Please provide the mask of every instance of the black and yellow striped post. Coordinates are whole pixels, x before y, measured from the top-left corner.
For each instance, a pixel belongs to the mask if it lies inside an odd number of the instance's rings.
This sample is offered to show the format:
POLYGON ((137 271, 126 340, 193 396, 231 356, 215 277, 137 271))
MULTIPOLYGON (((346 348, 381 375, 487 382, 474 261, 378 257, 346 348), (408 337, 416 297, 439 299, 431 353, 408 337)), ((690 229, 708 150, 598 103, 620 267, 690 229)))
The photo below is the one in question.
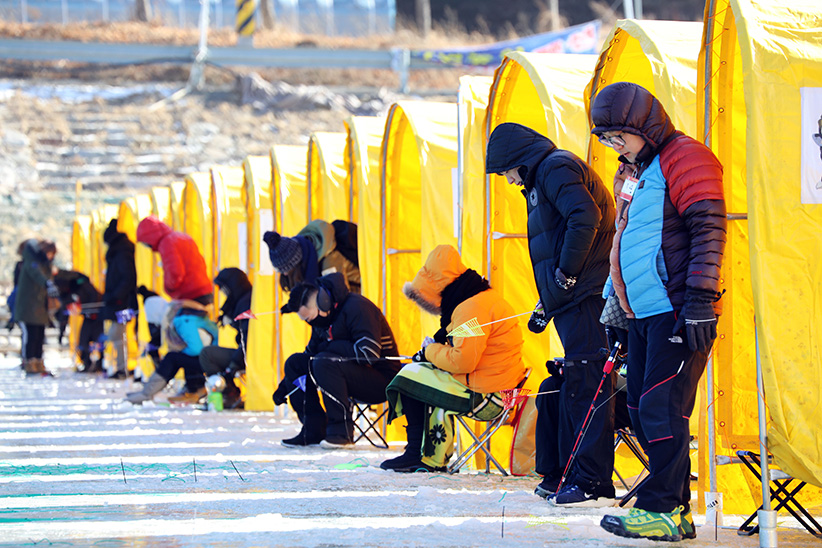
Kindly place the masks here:
POLYGON ((238 45, 252 45, 253 36, 255 29, 256 5, 256 0, 235 0, 236 8, 236 29, 238 36, 238 45))

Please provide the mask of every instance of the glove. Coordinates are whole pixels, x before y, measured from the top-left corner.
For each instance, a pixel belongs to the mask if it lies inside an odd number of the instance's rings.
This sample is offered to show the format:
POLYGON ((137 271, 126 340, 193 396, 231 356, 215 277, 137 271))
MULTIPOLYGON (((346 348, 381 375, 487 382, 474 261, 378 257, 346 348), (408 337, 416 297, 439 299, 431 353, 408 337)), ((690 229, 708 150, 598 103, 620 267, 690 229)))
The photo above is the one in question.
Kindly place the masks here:
POLYGON ((426 336, 423 341, 421 345, 422 350, 423 349, 427 347, 427 346, 435 342, 436 342, 432 337, 428 336, 426 336))
POLYGON ((570 290, 576 283, 578 279, 574 276, 567 276, 563 273, 559 267, 556 267, 554 274, 554 280, 557 286, 564 290, 570 290))
POLYGON ((546 328, 549 325, 540 299, 535 306, 535 308, 530 317, 528 324, 528 329, 534 333, 542 333, 546 328))
POLYGON ((49 298, 55 299, 59 298, 59 292, 57 288, 52 280, 47 280, 46 283, 47 294, 49 298))
POLYGON ((425 355, 425 349, 423 348, 418 351, 412 357, 412 361, 415 362, 428 362, 425 355))
POLYGON ((673 329, 673 334, 679 334, 684 327, 690 349, 694 351, 708 352, 717 336, 717 318, 713 309, 712 302, 704 298, 694 298, 686 301, 681 310, 673 329))

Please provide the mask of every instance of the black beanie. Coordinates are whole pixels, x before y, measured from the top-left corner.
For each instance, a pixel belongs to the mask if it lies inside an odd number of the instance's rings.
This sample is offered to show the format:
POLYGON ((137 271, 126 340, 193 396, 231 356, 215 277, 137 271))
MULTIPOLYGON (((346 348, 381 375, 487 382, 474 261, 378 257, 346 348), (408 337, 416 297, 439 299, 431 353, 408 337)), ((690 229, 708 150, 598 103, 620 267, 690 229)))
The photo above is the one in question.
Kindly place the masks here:
POLYGON ((299 242, 292 238, 283 237, 276 232, 269 231, 264 234, 263 239, 269 248, 269 256, 273 267, 280 273, 288 274, 302 262, 302 250, 299 242))

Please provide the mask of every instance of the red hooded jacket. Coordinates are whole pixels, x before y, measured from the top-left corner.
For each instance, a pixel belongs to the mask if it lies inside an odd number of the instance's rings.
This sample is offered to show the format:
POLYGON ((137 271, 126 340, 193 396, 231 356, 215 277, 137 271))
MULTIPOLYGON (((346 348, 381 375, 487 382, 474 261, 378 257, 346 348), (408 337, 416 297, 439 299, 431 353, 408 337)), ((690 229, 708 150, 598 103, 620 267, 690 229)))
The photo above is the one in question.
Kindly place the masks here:
POLYGON ((174 231, 167 225, 154 216, 149 216, 142 220, 137 227, 137 241, 148 245, 161 256, 164 275, 164 290, 174 300, 193 299, 213 293, 213 285, 207 273, 206 264, 204 259, 193 239, 185 233, 174 231))

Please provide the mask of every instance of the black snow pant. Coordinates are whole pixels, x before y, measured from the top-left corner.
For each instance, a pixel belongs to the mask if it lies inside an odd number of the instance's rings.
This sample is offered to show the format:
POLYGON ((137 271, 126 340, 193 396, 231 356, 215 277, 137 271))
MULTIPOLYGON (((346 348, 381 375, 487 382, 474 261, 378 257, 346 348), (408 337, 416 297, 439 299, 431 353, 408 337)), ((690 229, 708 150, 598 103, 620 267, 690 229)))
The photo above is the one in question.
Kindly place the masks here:
POLYGON ((598 295, 592 295, 570 309, 555 316, 553 320, 556 329, 565 350, 564 381, 560 390, 559 425, 560 455, 570 455, 596 394, 595 405, 579 443, 572 465, 566 477, 566 485, 574 484, 597 496, 613 498, 615 494, 612 478, 614 459, 613 439, 614 425, 614 404, 613 393, 616 373, 609 374, 605 379, 599 392, 596 391, 602 379, 608 344, 604 326, 599 320, 605 301, 598 295))
POLYGON ((211 345, 203 348, 200 354, 199 359, 200 365, 206 378, 213 375, 218 374, 222 375, 226 384, 224 395, 233 394, 239 395, 239 389, 234 382, 234 377, 233 372, 227 373, 226 371, 237 349, 221 347, 216 345, 211 345))
POLYGON ((205 386, 205 378, 197 356, 191 356, 181 352, 168 352, 163 358, 156 370, 158 374, 168 381, 174 378, 177 373, 181 368, 184 370, 187 392, 192 393, 197 391, 205 386))
POLYGON ((21 328, 22 342, 23 360, 32 359, 32 358, 41 359, 43 354, 43 346, 45 338, 45 325, 34 324, 23 322, 18 322, 21 328))
POLYGON ((385 359, 370 365, 356 361, 342 358, 334 354, 322 352, 313 357, 306 353, 293 354, 285 361, 285 382, 290 384, 301 376, 306 374, 305 391, 298 389, 289 397, 290 404, 307 430, 321 430, 324 423, 327 436, 346 436, 351 440, 353 435, 352 409, 349 398, 368 403, 381 403, 386 401, 386 388, 396 374, 396 366, 385 359), (325 412, 320 404, 318 387, 322 390, 325 412))
MULTIPOLYGON (((560 393, 537 394, 535 403, 537 410, 537 418, 535 434, 535 472, 548 480, 559 480, 567 462, 569 453, 563 453, 563 449, 567 450, 569 443, 562 443, 559 437, 560 393)), ((559 391, 563 383, 562 375, 555 374, 542 381, 539 388, 540 393, 559 391)))
POLYGON ((650 474, 637 493, 635 507, 652 512, 671 512, 682 504, 687 512, 690 508, 690 472, 689 443, 690 439, 689 418, 693 410, 698 383, 706 365, 708 353, 691 351, 683 332, 674 334, 673 329, 676 319, 674 311, 645 318, 630 320, 628 355, 628 408, 637 437, 649 460, 650 474))

